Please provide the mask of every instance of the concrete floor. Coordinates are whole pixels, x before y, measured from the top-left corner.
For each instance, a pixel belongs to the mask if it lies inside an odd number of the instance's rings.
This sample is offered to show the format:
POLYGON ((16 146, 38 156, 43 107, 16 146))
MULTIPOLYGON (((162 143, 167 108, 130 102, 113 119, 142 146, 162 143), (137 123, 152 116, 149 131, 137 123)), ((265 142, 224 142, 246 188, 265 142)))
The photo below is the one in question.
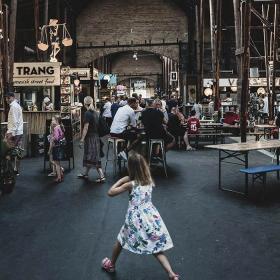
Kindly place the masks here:
MULTIPOLYGON (((168 278, 153 257, 135 255, 124 251, 119 260, 117 273, 113 276, 109 276, 100 269, 101 258, 111 255, 111 248, 124 220, 128 201, 127 194, 112 198, 107 197, 106 192, 114 180, 111 173, 105 185, 85 182, 76 178, 78 167, 66 175, 65 182, 55 186, 48 177, 42 173, 42 158, 24 160, 22 174, 18 179, 17 185, 14 193, 0 198, 0 280, 105 280, 109 279, 122 280, 163 280, 168 278)), ((172 151, 168 153, 169 178, 165 180, 160 170, 155 170, 155 178, 157 185, 153 195, 154 203, 159 210, 172 236, 175 246, 168 254, 175 271, 180 273, 182 280, 280 280, 280 187, 276 180, 275 176, 271 174, 265 199, 259 199, 260 186, 250 190, 251 195, 249 200, 233 194, 217 191, 217 174, 218 152, 204 149, 196 152, 172 151)), ((238 167, 234 169, 227 167, 225 175, 226 183, 242 190, 243 178, 238 171, 238 167)), ((250 155, 250 164, 270 162, 269 158, 259 153, 255 152, 250 155)), ((79 166, 81 155, 75 162, 79 166)), ((96 175, 91 174, 92 181, 96 175)))

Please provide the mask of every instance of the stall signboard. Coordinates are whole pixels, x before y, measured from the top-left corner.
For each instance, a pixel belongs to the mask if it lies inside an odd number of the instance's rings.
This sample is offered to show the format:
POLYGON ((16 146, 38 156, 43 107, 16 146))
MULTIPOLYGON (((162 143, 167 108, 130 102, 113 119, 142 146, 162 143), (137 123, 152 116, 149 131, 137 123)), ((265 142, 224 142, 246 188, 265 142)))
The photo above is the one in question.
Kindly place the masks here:
POLYGON ((79 79, 82 81, 86 81, 90 80, 90 72, 91 72, 90 68, 70 68, 70 75, 78 75, 79 79))
MULTIPOLYGON (((263 87, 267 86, 267 79, 265 78, 249 78, 249 86, 254 87, 263 87)), ((219 80, 219 86, 222 87, 236 87, 237 85, 237 78, 223 78, 219 80)), ((204 87, 209 87, 209 85, 213 85, 213 79, 204 79, 204 87)), ((280 78, 276 78, 275 83, 276 81, 276 86, 280 86, 280 78)))
POLYGON ((15 86, 21 87, 28 86, 60 86, 60 69, 61 63, 37 62, 33 62, 31 63, 14 63, 14 67, 13 84, 15 86))

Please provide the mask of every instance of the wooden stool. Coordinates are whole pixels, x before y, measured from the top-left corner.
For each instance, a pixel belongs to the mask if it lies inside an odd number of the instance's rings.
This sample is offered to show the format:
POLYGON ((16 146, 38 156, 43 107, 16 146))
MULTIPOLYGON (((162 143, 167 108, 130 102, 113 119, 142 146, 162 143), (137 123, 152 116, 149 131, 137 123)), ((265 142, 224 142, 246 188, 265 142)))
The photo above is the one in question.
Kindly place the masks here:
POLYGON ((160 147, 161 153, 162 151, 162 156, 161 161, 163 165, 166 177, 168 177, 167 172, 166 155, 164 140, 162 139, 149 139, 149 154, 148 161, 150 166, 151 162, 152 156, 153 145, 159 145, 160 147))
POLYGON ((113 163, 113 174, 116 175, 117 166, 118 158, 118 148, 120 144, 124 144, 127 142, 123 139, 122 139, 115 137, 109 137, 108 140, 107 150, 106 157, 105 171, 104 169, 105 175, 106 173, 107 166, 109 161, 112 161, 113 163), (109 158, 109 155, 110 147, 112 144, 112 151, 113 153, 112 158, 109 158))

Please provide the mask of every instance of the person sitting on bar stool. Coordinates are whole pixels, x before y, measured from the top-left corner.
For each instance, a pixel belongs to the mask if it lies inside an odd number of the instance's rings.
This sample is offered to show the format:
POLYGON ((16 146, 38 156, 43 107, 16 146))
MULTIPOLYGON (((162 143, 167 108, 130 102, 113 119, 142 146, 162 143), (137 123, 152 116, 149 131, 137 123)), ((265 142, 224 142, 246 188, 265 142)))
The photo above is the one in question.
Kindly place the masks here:
POLYGON ((126 141, 130 141, 130 145, 118 154, 122 158, 127 161, 127 153, 135 147, 138 143, 138 139, 136 129, 136 122, 135 111, 133 111, 137 109, 137 102, 136 98, 132 97, 127 100, 128 104, 123 106, 118 109, 114 118, 111 126, 110 133, 111 137, 114 137, 126 140, 126 141), (130 125, 131 129, 127 129, 130 125))
POLYGON ((189 135, 195 135, 199 133, 200 123, 200 122, 196 115, 198 113, 194 110, 192 110, 190 114, 190 118, 187 121, 187 130, 184 136, 184 140, 186 144, 186 151, 191 151, 196 149, 192 147, 189 142, 189 135))
MULTIPOLYGON (((166 123, 164 121, 164 115, 162 111, 154 107, 154 102, 152 99, 148 99, 146 108, 142 113, 142 122, 144 126, 147 138, 150 139, 163 139, 166 147, 165 146, 166 151, 170 149, 175 146, 175 139, 165 128, 166 123)), ((159 157, 159 148, 158 146, 154 152, 154 156, 155 158, 159 157)))

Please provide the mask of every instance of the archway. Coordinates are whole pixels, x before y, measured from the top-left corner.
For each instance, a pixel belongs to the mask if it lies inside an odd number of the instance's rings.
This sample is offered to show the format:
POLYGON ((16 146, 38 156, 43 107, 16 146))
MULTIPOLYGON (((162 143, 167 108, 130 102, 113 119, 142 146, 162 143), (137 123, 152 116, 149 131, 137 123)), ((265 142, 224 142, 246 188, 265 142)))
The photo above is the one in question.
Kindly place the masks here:
POLYGON ((130 93, 137 90, 134 86, 135 83, 146 88, 146 93, 143 93, 148 97, 156 93, 163 95, 164 94, 169 94, 178 88, 178 81, 171 81, 171 72, 178 72, 178 62, 166 56, 154 52, 139 50, 129 50, 117 52, 113 52, 88 61, 87 63, 93 63, 94 67, 103 73, 111 73, 117 75, 118 84, 123 84, 128 88, 130 93))

